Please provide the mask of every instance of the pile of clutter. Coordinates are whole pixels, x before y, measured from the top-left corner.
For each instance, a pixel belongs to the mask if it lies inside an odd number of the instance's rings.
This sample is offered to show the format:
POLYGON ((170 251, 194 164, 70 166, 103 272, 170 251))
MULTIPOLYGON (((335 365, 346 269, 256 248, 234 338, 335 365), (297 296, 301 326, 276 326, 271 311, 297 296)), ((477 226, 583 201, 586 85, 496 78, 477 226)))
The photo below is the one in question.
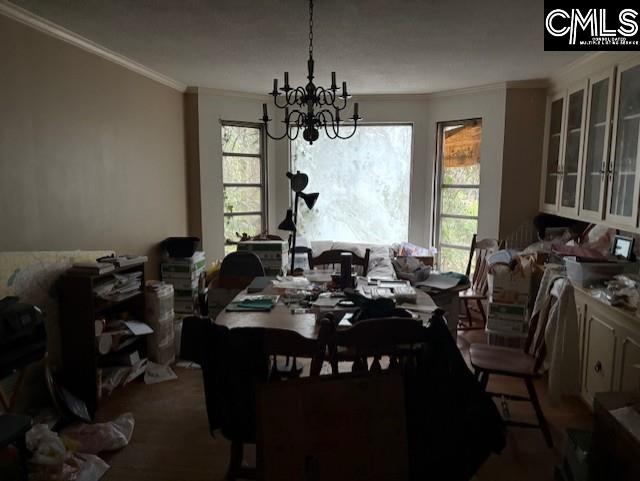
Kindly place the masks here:
POLYGON ((487 258, 488 268, 488 309, 486 329, 489 344, 522 348, 526 339, 531 311, 533 307, 542 273, 542 269, 537 263, 534 255, 519 254, 514 251, 503 250, 495 253, 487 258))
POLYGON ((132 413, 127 413, 110 422, 91 424, 78 423, 64 429, 59 433, 51 430, 47 424, 35 424, 26 434, 26 446, 31 454, 28 465, 30 481, 98 481, 110 467, 106 462, 96 454, 103 452, 118 450, 130 443, 135 423, 132 413))
POLYGON ((640 313, 640 276, 636 274, 621 274, 616 276, 611 280, 605 282, 605 287, 591 289, 591 295, 611 305, 640 313))
POLYGON ((393 246, 396 256, 392 261, 397 277, 401 279, 408 280, 413 284, 426 280, 429 276, 432 269, 434 256, 438 253, 434 247, 426 248, 408 242, 404 242, 393 246))
POLYGON ((129 273, 114 273, 113 278, 95 286, 93 290, 96 295, 102 299, 116 302, 124 300, 137 294, 141 291, 142 283, 142 272, 136 271, 129 273))

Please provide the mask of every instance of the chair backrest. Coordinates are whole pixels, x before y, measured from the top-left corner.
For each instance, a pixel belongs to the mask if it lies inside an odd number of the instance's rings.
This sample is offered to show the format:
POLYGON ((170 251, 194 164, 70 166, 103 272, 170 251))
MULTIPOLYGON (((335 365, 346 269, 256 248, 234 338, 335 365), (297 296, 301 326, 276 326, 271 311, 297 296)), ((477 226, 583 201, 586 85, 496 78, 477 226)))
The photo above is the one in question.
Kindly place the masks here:
MULTIPOLYGON (((285 356, 295 358, 311 358, 310 376, 315 376, 319 375, 323 364, 326 347, 326 343, 322 340, 317 340, 306 338, 295 332, 283 329, 264 329, 264 350, 271 362, 269 373, 269 381, 279 380, 283 377, 277 368, 276 356, 285 356)), ((292 368, 296 367, 292 362, 292 368)))
MULTIPOLYGON (((319 341, 327 344, 329 359, 334 373, 338 373, 338 358, 339 348, 346 348, 353 362, 352 371, 357 372, 369 371, 373 372, 382 371, 380 360, 384 356, 389 356, 389 368, 394 368, 409 362, 413 362, 416 349, 421 347, 429 338, 429 330, 423 326, 421 321, 410 318, 401 318, 395 317, 363 320, 350 327, 342 329, 335 326, 335 322, 328 317, 322 320, 319 341), (374 358, 369 366, 368 358, 374 358)), ((442 318, 442 311, 438 310, 434 313, 434 317, 442 318)))
POLYGON ((322 376, 261 385, 257 393, 257 457, 258 479, 265 481, 297 480, 312 481, 384 481, 409 479, 408 440, 404 387, 401 373, 392 371, 378 374, 348 374, 336 376, 322 376))
POLYGON ((505 242, 503 240, 489 239, 477 240, 477 234, 474 234, 472 240, 468 262, 465 275, 470 278, 472 290, 480 294, 485 294, 488 288, 487 281, 489 266, 486 259, 492 254, 499 250, 504 249, 505 242), (474 262, 475 258, 475 268, 471 274, 471 271, 474 262))
POLYGON ((370 250, 368 247, 363 258, 352 251, 340 249, 334 249, 322 252, 321 254, 311 259, 312 263, 311 267, 313 268, 317 266, 325 266, 332 265, 330 266, 340 265, 341 261, 341 253, 352 253, 352 265, 361 266, 362 268, 362 275, 366 276, 368 271, 370 254, 370 250))
POLYGON ((239 251, 228 254, 223 260, 220 269, 218 282, 219 287, 243 289, 251 283, 255 277, 264 276, 265 272, 264 268, 260 259, 255 253, 246 251, 239 251))

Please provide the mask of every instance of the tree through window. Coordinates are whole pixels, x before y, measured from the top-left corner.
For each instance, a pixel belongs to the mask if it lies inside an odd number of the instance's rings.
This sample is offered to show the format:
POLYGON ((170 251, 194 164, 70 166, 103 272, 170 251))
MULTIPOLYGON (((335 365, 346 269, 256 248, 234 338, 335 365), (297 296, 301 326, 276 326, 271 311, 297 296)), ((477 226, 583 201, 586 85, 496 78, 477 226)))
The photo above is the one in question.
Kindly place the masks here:
POLYGON ((263 127, 259 124, 232 122, 222 122, 222 154, 224 206, 224 219, 225 253, 235 250, 235 244, 239 239, 238 235, 246 234, 250 236, 254 236, 266 230, 266 169, 263 127))
POLYGON ((477 232, 478 226, 480 170, 480 154, 482 135, 482 119, 475 119, 462 121, 438 123, 438 161, 436 167, 437 188, 435 194, 435 243, 438 247, 440 270, 445 271, 465 272, 469 256, 469 251, 473 235, 477 232))

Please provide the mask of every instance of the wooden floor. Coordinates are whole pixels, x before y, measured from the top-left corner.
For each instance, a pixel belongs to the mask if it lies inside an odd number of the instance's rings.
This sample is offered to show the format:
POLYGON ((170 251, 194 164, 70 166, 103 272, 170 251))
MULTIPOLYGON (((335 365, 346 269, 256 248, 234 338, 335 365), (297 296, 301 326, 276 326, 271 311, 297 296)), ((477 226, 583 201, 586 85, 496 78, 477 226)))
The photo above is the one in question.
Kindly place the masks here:
MULTIPOLYGON (((178 380, 148 386, 141 383, 135 383, 118 390, 104 402, 98 414, 100 420, 111 419, 124 412, 132 412, 137 422, 130 445, 118 452, 105 456, 111 467, 103 479, 107 481, 222 481, 226 472, 229 444, 223 439, 213 439, 208 433, 201 374, 199 370, 176 368, 178 380)), ((491 457, 476 475, 477 481, 551 481, 553 466, 559 462, 564 442, 565 427, 590 428, 592 415, 580 400, 568 400, 559 406, 550 406, 546 401, 546 382, 542 380, 536 384, 546 416, 550 423, 556 447, 553 451, 547 447, 539 431, 512 427, 508 435, 508 445, 501 455, 491 457)), ((490 380, 489 388, 493 391, 506 391, 526 394, 523 383, 500 378, 490 380)), ((483 334, 477 330, 460 335, 459 345, 465 355, 469 342, 483 342, 483 334)), ((519 409, 512 401, 510 409, 513 418, 534 419, 529 404, 519 409)))

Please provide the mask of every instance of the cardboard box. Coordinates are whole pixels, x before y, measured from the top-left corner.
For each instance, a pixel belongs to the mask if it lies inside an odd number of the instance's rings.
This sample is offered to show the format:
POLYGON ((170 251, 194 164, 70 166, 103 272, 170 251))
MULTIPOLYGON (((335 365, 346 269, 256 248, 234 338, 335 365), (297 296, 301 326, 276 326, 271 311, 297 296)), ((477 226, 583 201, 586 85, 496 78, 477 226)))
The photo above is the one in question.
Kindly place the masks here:
POLYGON ((524 333, 526 328, 526 322, 523 320, 501 319, 499 318, 488 318, 486 328, 492 332, 501 333, 524 333))
POLYGON ((204 270, 206 266, 206 260, 204 252, 195 252, 191 258, 170 258, 161 264, 162 275, 172 273, 193 275, 195 272, 204 270))
POLYGON ((487 340, 487 344, 497 346, 513 348, 518 349, 524 349, 526 341, 526 334, 500 333, 493 332, 487 329, 486 328, 487 340))
POLYGON ((522 305, 506 303, 489 302, 488 317, 491 317, 509 320, 527 320, 528 310, 527 305, 522 305))
POLYGON ((487 330, 495 333, 503 333, 520 334, 525 333, 528 325, 528 309, 526 305, 507 304, 490 302, 487 317, 487 330))
POLYGON ((518 269, 514 271, 506 269, 496 269, 495 272, 488 273, 488 292, 490 301, 503 304, 513 304, 528 305, 531 294, 532 286, 532 280, 531 271, 518 269))
POLYGON ((151 324, 155 322, 166 318, 173 315, 174 290, 173 286, 169 284, 166 284, 157 290, 148 287, 145 292, 145 315, 147 323, 151 324))
MULTIPOLYGON (((288 246, 287 241, 269 240, 265 241, 244 241, 239 243, 237 247, 237 251, 247 251, 255 253, 260 259, 265 269, 273 272, 276 270, 280 271, 287 266, 288 260, 288 246)), ((273 275, 271 272, 266 275, 273 275)))
POLYGON ((199 278, 197 277, 193 279, 187 278, 163 277, 163 281, 173 286, 177 290, 196 290, 197 292, 199 282, 199 278))

